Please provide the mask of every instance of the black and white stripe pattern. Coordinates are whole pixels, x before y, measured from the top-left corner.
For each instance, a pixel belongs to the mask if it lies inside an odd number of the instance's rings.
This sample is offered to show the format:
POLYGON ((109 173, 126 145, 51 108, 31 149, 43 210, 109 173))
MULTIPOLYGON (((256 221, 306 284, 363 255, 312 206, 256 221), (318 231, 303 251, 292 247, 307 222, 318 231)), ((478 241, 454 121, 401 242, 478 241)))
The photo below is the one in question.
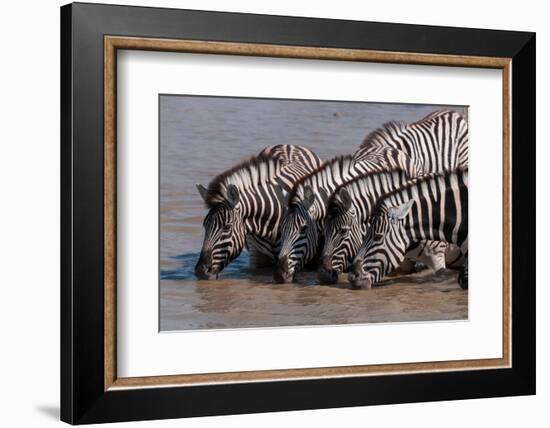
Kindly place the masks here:
MULTIPOLYGON (((328 206, 328 213, 323 232, 324 244, 321 256, 321 264, 318 272, 321 283, 329 284, 337 281, 339 274, 346 271, 365 239, 368 228, 368 221, 380 197, 414 182, 402 174, 395 172, 362 175, 338 187, 330 199, 328 206)), ((433 271, 444 270, 447 266, 447 261, 451 264, 457 264, 461 259, 453 248, 449 248, 447 244, 439 241, 420 241, 410 248, 406 255, 407 260, 421 262, 433 271)), ((412 267, 404 270, 412 272, 412 267)))
MULTIPOLYGON (((391 165, 397 166, 402 165, 404 170, 410 171, 411 167, 407 158, 392 150, 379 153, 380 157, 366 158, 360 162, 356 161, 352 155, 336 157, 325 163, 319 168, 297 182, 288 198, 288 207, 283 216, 281 224, 281 245, 275 277, 276 282, 291 282, 296 274, 308 263, 316 258, 319 253, 321 243, 323 223, 327 212, 326 208, 328 200, 335 189, 341 184, 370 171, 384 169, 391 165)), ((403 172, 403 176, 408 176, 409 172, 403 172)))
POLYGON ((410 158, 417 169, 423 173, 443 172, 468 167, 468 129, 467 122, 462 115, 454 111, 446 110, 437 111, 414 123, 409 124, 397 122, 389 122, 379 129, 369 134, 361 146, 362 150, 357 152, 356 158, 360 160, 371 157, 373 153, 377 153, 389 147, 402 152, 410 158))
POLYGON ((254 246, 254 250, 273 260, 278 252, 277 248, 279 225, 284 204, 282 189, 288 193, 294 183, 303 176, 321 165, 320 159, 310 150, 299 146, 279 145, 266 148, 258 155, 222 173, 212 181, 207 189, 202 186, 197 186, 209 209, 204 221, 205 235, 201 252, 195 271, 200 278, 209 279, 215 278, 230 262, 240 254, 246 243, 254 246))
POLYGON ((464 170, 427 177, 383 197, 377 206, 369 226, 366 238, 350 268, 349 279, 354 288, 362 287, 369 288, 399 266, 403 260, 408 249, 417 242, 427 240, 448 242, 459 245, 465 256, 465 265, 459 279, 462 287, 467 289, 468 196, 468 171, 464 170))
MULTIPOLYGON (((466 121, 458 112, 443 110, 437 111, 414 123, 410 124, 391 122, 368 135, 355 157, 359 161, 377 159, 380 153, 389 148, 401 154, 400 161, 407 160, 411 170, 416 172, 417 176, 454 170, 458 168, 468 168, 468 130, 466 121)), ((352 226, 350 216, 341 211, 340 216, 335 216, 325 229, 325 248, 322 255, 320 278, 323 282, 334 282, 338 274, 345 270, 350 259, 354 257, 358 249, 358 245, 364 238, 359 231, 366 232, 364 224, 352 226), (355 231, 355 235, 348 235, 347 230, 355 231)), ((422 251, 410 254, 411 258, 423 261, 431 268, 438 270, 446 268, 446 254, 452 263, 457 258, 452 254, 454 250, 439 242, 424 242, 422 251)), ((372 196, 367 193, 356 196, 366 200, 372 196)))
POLYGON ((410 182, 408 175, 401 171, 388 171, 361 175, 337 187, 328 202, 328 213, 323 230, 324 244, 321 256, 321 264, 319 270, 319 280, 325 284, 337 282, 338 275, 348 268, 349 262, 359 249, 365 238, 369 219, 378 199, 383 195, 400 188, 410 182))

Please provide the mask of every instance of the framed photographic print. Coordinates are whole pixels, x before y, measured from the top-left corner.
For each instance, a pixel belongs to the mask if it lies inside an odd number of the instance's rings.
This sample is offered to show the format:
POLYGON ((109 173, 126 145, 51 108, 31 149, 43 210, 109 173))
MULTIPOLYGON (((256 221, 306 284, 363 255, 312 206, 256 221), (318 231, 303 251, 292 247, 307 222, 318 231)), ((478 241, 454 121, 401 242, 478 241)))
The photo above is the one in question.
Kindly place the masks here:
POLYGON ((61 400, 62 420, 75 424, 535 394, 535 35, 531 33, 75 3, 61 8, 61 126, 62 186, 61 400))

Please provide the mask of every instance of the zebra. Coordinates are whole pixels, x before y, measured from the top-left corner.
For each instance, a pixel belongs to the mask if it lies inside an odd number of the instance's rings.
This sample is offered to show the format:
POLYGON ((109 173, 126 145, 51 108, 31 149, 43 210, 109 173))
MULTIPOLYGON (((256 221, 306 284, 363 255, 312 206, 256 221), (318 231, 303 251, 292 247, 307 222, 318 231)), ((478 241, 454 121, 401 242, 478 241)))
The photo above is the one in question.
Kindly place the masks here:
POLYGON ((433 240, 449 242, 459 246, 465 257, 464 267, 459 275, 459 285, 466 290, 468 286, 467 252, 468 240, 468 169, 425 178, 387 195, 383 197, 377 206, 368 229, 367 236, 349 270, 349 280, 353 288, 369 288, 375 283, 381 280, 400 264, 411 245, 420 240, 433 240))
MULTIPOLYGON (((432 113, 420 120, 411 124, 390 121, 368 135, 355 155, 356 161, 367 161, 389 147, 404 154, 410 160, 411 170, 416 172, 416 176, 468 168, 468 129, 466 120, 457 111, 441 110, 432 113)), ((343 238, 350 227, 348 218, 342 213, 342 219, 332 221, 329 228, 325 228, 325 248, 321 256, 322 260, 319 276, 322 282, 329 283, 336 281, 338 274, 343 271, 349 261, 347 257, 353 258, 361 235, 357 231, 355 241, 351 242, 343 238)), ((446 244, 431 242, 423 244, 429 246, 422 253, 429 267, 437 271, 446 268, 445 256, 456 265, 463 261, 453 256, 453 248, 444 249, 446 244)))
POLYGON ((201 185, 196 185, 199 193, 209 210, 203 222, 204 238, 202 249, 194 271, 200 279, 214 279, 234 259, 239 255, 245 246, 252 252, 274 261, 278 252, 278 230, 284 202, 284 192, 289 192, 295 181, 321 165, 321 160, 311 151, 304 147, 292 145, 278 145, 265 148, 260 153, 220 174, 210 182, 208 189, 201 185))
MULTIPOLYGON (((339 186, 334 192, 328 202, 328 212, 323 231, 324 241, 318 273, 319 279, 322 284, 331 284, 337 282, 338 274, 346 270, 350 261, 357 252, 364 240, 366 233, 369 219, 378 199, 383 195, 391 192, 412 182, 408 176, 401 171, 396 170, 379 173, 361 175, 339 186)), ((418 246, 409 256, 414 259, 423 261, 435 270, 444 269, 440 262, 445 252, 446 244, 435 242, 429 242, 418 246)))
POLYGON ((280 251, 274 275, 275 282, 292 282, 294 275, 315 258, 321 248, 322 231, 324 219, 326 215, 326 205, 330 196, 336 187, 353 178, 370 171, 379 171, 389 168, 401 168, 407 176, 418 173, 413 168, 409 159, 401 152, 391 149, 386 151, 381 150, 371 157, 365 158, 360 162, 356 161, 353 155, 343 155, 333 158, 295 183, 287 201, 287 207, 283 215, 280 230, 281 234, 280 251))
POLYGON ((382 150, 390 148, 403 152, 414 164, 416 169, 424 173, 442 172, 468 168, 468 127, 467 122, 462 115, 455 111, 447 110, 440 110, 432 113, 420 120, 410 124, 399 122, 388 122, 378 129, 370 133, 361 144, 361 150, 356 153, 356 159, 360 161, 368 158, 382 150))

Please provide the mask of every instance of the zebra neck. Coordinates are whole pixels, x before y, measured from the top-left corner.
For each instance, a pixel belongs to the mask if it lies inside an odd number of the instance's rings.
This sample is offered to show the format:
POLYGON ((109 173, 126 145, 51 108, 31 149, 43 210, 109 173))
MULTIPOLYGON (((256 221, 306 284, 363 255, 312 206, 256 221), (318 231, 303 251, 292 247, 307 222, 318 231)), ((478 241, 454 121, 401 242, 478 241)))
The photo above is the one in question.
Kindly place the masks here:
POLYGON ((250 222, 245 223, 246 229, 246 233, 248 237, 253 237, 262 241, 263 242, 268 242, 272 245, 276 245, 278 235, 275 230, 268 231, 263 228, 259 228, 254 226, 255 225, 250 222))
POLYGON ((406 236, 412 241, 425 240, 429 240, 444 241, 456 244, 460 246, 467 238, 467 231, 468 227, 467 218, 467 189, 464 185, 460 187, 449 187, 439 194, 438 199, 430 198, 414 198, 415 202, 411 208, 411 212, 406 216, 405 221, 406 236))

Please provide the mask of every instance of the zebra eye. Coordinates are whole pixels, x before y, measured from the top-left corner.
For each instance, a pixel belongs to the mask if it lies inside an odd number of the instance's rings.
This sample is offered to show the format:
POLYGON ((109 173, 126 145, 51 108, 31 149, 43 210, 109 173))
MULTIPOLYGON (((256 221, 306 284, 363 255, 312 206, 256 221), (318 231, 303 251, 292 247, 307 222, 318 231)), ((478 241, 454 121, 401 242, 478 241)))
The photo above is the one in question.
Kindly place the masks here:
POLYGON ((231 228, 231 225, 230 224, 226 224, 225 226, 224 224, 223 230, 224 232, 228 232, 231 228))
POLYGON ((377 240, 381 240, 385 237, 383 236, 385 235, 378 233, 374 235, 374 239, 377 240))
POLYGON ((348 233, 349 231, 349 227, 343 227, 344 228, 341 228, 339 233, 341 234, 339 235, 344 235, 348 233))
POLYGON ((301 225, 300 232, 303 233, 307 230, 307 224, 306 224, 302 226, 301 225))

